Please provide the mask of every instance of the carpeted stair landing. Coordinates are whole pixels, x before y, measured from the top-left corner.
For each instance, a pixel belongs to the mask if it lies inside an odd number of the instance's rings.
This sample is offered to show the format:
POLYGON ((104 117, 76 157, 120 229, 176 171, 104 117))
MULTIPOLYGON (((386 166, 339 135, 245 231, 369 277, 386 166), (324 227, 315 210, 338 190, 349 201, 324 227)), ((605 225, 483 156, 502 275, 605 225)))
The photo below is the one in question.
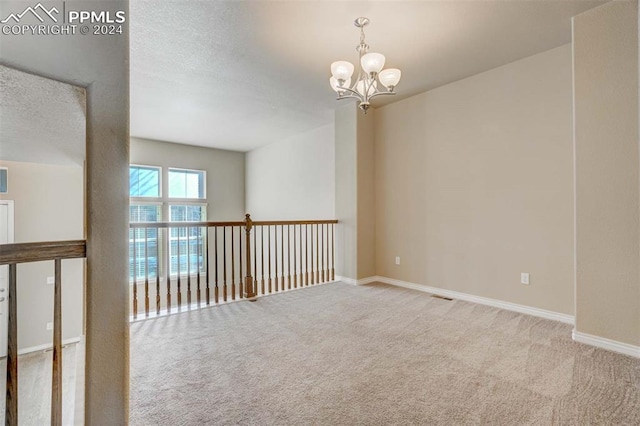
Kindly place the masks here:
POLYGON ((640 360, 572 342, 570 325, 465 302, 441 300, 420 292, 378 284, 356 287, 339 282, 261 298, 256 303, 242 302, 135 323, 131 327, 131 394, 130 421, 132 425, 270 424, 287 425, 376 425, 399 424, 459 425, 483 424, 504 425, 613 425, 640 425, 640 360))

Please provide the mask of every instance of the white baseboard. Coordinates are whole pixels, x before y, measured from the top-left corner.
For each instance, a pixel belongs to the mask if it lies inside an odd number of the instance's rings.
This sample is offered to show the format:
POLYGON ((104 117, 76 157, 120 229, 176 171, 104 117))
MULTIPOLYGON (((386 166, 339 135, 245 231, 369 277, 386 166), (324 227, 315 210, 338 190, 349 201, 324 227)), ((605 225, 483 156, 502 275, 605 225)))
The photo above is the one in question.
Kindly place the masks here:
POLYGON ((338 281, 344 282, 344 283, 352 285, 357 285, 357 280, 350 278, 336 275, 335 278, 338 281))
MULTIPOLYGON (((468 294, 449 290, 442 289, 394 279, 379 276, 376 276, 354 282, 359 285, 374 282, 379 282, 451 298, 485 305, 552 320, 574 325, 576 320, 574 316, 536 308, 526 306, 468 294)), ((580 332, 573 330, 572 337, 574 341, 635 357, 640 358, 640 347, 580 332)))
POLYGON ((375 275, 374 277, 370 277, 358 280, 351 278, 344 277, 340 276, 335 276, 336 281, 340 281, 351 285, 363 285, 371 283, 377 281, 375 275))
POLYGON ((639 358, 640 358, 640 346, 636 346, 592 335, 585 333, 579 332, 574 329, 572 333, 572 337, 574 341, 594 346, 600 348, 639 358))
POLYGON ((573 325, 576 322, 574 316, 522 305, 479 296, 418 284, 380 276, 376 276, 365 279, 369 282, 379 282, 424 292, 436 295, 480 304, 507 310, 534 316, 557 321, 573 325))
MULTIPOLYGON (((35 346, 29 347, 18 350, 18 355, 21 355, 29 353, 43 351, 48 350, 53 348, 53 343, 48 343, 50 344, 46 344, 35 346)), ((62 345, 74 344, 82 342, 83 338, 81 335, 80 337, 76 337, 68 339, 62 340, 62 345)))
POLYGON ((357 279, 356 285, 363 285, 372 283, 377 281, 377 278, 380 278, 376 276, 372 277, 370 277, 358 280, 357 279))

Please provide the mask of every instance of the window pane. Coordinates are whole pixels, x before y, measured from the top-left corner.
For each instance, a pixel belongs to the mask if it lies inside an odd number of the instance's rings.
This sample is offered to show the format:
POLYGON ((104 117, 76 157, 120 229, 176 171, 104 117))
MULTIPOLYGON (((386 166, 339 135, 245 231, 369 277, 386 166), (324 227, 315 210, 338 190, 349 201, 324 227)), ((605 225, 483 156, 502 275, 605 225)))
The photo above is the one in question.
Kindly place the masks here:
POLYGON ((161 205, 139 205, 131 204, 130 207, 130 222, 157 222, 161 220, 161 205))
MULTIPOLYGON (((194 274, 198 272, 205 272, 205 260, 206 228, 200 227, 186 227, 171 228, 170 261, 170 271, 172 275, 178 274, 178 268, 181 274, 194 274)), ((206 206, 196 205, 170 205, 170 220, 173 222, 198 222, 206 220, 206 206)))
POLYGON ((176 171, 169 170, 169 197, 174 198, 186 198, 186 192, 185 173, 176 171))
POLYGON ((8 169, 4 168, 0 168, 0 193, 8 193, 8 169))
POLYGON ((153 167, 130 166, 130 197, 160 197, 160 169, 153 167))
POLYGON ((200 194, 199 175, 192 173, 187 173, 186 176, 187 177, 186 188, 187 198, 200 198, 201 196, 200 194))
MULTIPOLYGON (((129 229, 129 278, 132 282, 134 275, 134 263, 136 280, 144 280, 147 276, 146 272, 148 268, 148 279, 155 279, 159 271, 159 260, 161 257, 161 244, 157 229, 151 228, 146 229, 136 229, 134 238, 134 229, 129 229), (134 251, 134 239, 135 241, 135 254, 134 251), (145 234, 146 236, 146 245, 145 242, 145 234)), ((157 222, 161 220, 161 205, 130 205, 130 222, 157 222)))
POLYGON ((169 198, 204 199, 205 197, 204 182, 205 171, 189 170, 169 169, 169 198))

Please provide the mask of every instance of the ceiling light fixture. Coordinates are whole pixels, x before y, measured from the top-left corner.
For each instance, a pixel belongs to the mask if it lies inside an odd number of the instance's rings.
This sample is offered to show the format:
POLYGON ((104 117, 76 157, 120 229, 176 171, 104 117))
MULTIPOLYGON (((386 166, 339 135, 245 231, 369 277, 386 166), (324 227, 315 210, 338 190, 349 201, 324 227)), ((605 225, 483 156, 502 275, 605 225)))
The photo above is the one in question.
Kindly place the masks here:
POLYGON ((353 98, 360 100, 359 107, 365 114, 370 106, 370 99, 380 95, 395 95, 394 90, 401 77, 401 71, 395 68, 383 69, 385 62, 385 56, 379 53, 368 53, 369 47, 365 42, 364 27, 369 24, 369 18, 361 17, 354 20, 354 25, 360 29, 360 42, 356 49, 359 54, 359 61, 360 65, 357 79, 352 83, 352 77, 354 70, 354 65, 347 61, 335 61, 331 65, 330 87, 339 94, 337 100, 353 98), (387 90, 381 90, 379 86, 383 86, 387 90))

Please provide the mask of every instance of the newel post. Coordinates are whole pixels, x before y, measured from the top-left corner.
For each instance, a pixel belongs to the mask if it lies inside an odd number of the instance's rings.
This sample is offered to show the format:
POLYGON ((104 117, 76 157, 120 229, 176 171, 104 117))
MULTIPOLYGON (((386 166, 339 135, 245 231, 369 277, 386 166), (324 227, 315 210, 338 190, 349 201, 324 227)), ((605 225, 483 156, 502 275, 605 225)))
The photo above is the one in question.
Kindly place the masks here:
POLYGON ((244 295, 245 299, 252 301, 256 301, 256 295, 255 291, 253 287, 253 278, 251 275, 251 242, 250 235, 252 227, 252 221, 249 214, 245 214, 245 219, 246 245, 246 272, 244 290, 244 295))

